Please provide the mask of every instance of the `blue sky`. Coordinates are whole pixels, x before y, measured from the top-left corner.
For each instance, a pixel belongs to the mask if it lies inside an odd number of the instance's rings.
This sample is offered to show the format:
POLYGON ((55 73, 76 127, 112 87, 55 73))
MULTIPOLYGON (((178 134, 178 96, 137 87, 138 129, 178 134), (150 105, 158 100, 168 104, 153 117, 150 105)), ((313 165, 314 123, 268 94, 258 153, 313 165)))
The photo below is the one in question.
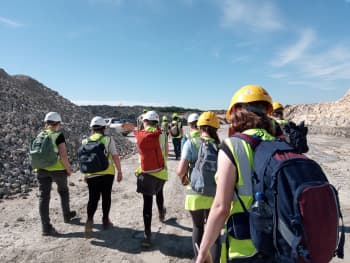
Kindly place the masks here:
POLYGON ((0 0, 0 66, 10 74, 24 74, 32 77, 79 105, 84 104, 178 106, 204 109, 226 109, 234 92, 243 85, 254 83, 264 86, 275 100, 285 104, 311 103, 336 100, 342 97, 350 87, 350 0, 293 0, 287 1, 251 0, 32 0, 0 0))

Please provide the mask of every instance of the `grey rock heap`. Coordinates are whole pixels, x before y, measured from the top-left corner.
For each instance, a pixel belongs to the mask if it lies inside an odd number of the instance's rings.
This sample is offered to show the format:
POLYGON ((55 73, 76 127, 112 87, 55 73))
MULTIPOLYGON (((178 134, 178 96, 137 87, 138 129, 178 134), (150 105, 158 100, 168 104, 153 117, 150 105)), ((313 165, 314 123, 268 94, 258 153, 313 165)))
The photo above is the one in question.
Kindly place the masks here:
MULTIPOLYGON (((89 134, 89 122, 94 114, 74 104, 57 93, 35 80, 29 77, 21 75, 10 76, 2 69, 0 69, 0 179, 0 198, 8 197, 15 194, 25 193, 29 191, 32 187, 36 186, 36 180, 31 168, 28 156, 29 141, 43 128, 43 120, 46 113, 50 111, 55 111, 59 112, 64 123, 63 128, 67 143, 69 157, 73 166, 77 171, 77 150, 83 137, 89 134)), ((121 136, 117 135, 115 137, 117 148, 122 158, 134 152, 135 148, 131 142, 121 136)))

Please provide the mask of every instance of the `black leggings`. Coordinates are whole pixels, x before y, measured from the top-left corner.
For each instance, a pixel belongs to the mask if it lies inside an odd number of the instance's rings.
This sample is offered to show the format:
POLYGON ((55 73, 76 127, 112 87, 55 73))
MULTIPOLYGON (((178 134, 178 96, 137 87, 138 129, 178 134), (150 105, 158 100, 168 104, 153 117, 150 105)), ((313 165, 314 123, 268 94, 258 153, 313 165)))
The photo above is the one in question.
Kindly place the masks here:
MULTIPOLYGON (((192 236, 192 240, 193 250, 195 255, 195 259, 198 255, 196 245, 200 246, 204 232, 204 227, 207 221, 209 214, 210 209, 201 209, 203 210, 190 211, 190 212, 192 219, 193 225, 192 236)), ((220 243, 220 237, 219 235, 216 241, 210 250, 213 261, 215 263, 220 261, 221 244, 220 243)))
MULTIPOLYGON (((143 214, 145 233, 148 237, 149 236, 151 235, 151 231, 152 213, 153 199, 153 195, 147 195, 143 194, 144 203, 143 210, 143 214)), ((163 190, 163 186, 160 191, 156 194, 156 204, 157 202, 158 211, 163 211, 164 207, 164 201, 163 190)))
POLYGON ((114 179, 114 175, 103 175, 95 177, 91 178, 88 178, 87 181, 89 192, 89 199, 87 207, 87 212, 88 220, 93 220, 94 215, 96 211, 101 194, 102 196, 102 202, 103 220, 108 220, 109 216, 109 213, 111 205, 111 195, 112 187, 114 179))

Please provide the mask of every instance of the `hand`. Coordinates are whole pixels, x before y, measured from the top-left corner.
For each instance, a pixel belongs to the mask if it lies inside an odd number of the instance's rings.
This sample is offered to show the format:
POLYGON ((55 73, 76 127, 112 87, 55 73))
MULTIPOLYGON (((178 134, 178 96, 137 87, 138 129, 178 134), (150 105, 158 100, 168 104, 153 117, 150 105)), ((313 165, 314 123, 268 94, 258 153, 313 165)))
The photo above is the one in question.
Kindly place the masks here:
POLYGON ((181 182, 183 186, 187 186, 190 182, 190 181, 187 175, 184 175, 181 180, 181 182))
POLYGON ((72 170, 71 169, 67 169, 66 172, 67 176, 71 176, 72 174, 72 170))
POLYGON ((123 177, 122 172, 121 171, 117 173, 117 182, 118 182, 122 181, 123 177))
POLYGON ((207 252, 206 256, 202 256, 199 254, 196 260, 196 263, 213 263, 212 258, 209 252, 208 254, 207 252))

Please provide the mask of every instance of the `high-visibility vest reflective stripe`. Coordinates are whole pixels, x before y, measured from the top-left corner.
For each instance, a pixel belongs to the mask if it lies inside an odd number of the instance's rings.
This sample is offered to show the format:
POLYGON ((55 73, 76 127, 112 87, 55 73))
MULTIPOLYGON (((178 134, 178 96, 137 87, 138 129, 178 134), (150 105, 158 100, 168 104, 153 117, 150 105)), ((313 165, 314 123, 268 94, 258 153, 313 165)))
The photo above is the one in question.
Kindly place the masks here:
MULTIPOLYGON (((253 152, 249 144, 245 141, 236 137, 229 137, 225 141, 231 151, 234 158, 237 169, 238 182, 236 186, 238 193, 246 208, 250 207, 253 201, 252 182, 253 160, 253 152)), ((226 252, 222 250, 221 256, 224 263, 227 258, 231 259, 238 258, 246 258, 254 256, 257 252, 251 240, 250 239, 244 240, 238 240, 228 235, 225 228, 225 238, 224 236, 226 252), (227 241, 230 247, 226 247, 226 243, 227 241)), ((244 132, 246 135, 257 135, 263 140, 272 140, 275 138, 262 129, 250 129, 244 132)), ((233 197, 233 201, 231 204, 231 208, 230 215, 244 211, 241 205, 237 200, 236 192, 233 197)))
POLYGON ((276 122, 281 125, 285 125, 288 124, 288 121, 283 119, 276 119, 276 122))
MULTIPOLYGON (((210 209, 214 200, 214 197, 202 195, 192 190, 191 186, 190 185, 186 188, 185 209, 185 210, 194 211, 204 209, 210 209)), ((199 146, 202 140, 202 139, 207 140, 214 141, 214 139, 206 137, 196 137, 191 139, 191 143, 195 146, 194 147, 197 151, 199 150, 199 146)))
MULTIPOLYGON (((108 152, 110 141, 111 143, 111 139, 109 136, 105 136, 99 133, 94 133, 96 134, 91 135, 89 139, 93 141, 97 141, 100 140, 101 137, 104 136, 101 140, 101 141, 105 146, 105 148, 107 152, 107 156, 109 163, 109 165, 107 169, 103 171, 94 173, 93 174, 87 173, 84 175, 87 177, 94 177, 103 175, 107 175, 107 174, 111 175, 115 175, 115 168, 113 162, 112 155, 108 152)), ((87 141, 86 138, 83 142, 84 143, 88 142, 87 141)))

